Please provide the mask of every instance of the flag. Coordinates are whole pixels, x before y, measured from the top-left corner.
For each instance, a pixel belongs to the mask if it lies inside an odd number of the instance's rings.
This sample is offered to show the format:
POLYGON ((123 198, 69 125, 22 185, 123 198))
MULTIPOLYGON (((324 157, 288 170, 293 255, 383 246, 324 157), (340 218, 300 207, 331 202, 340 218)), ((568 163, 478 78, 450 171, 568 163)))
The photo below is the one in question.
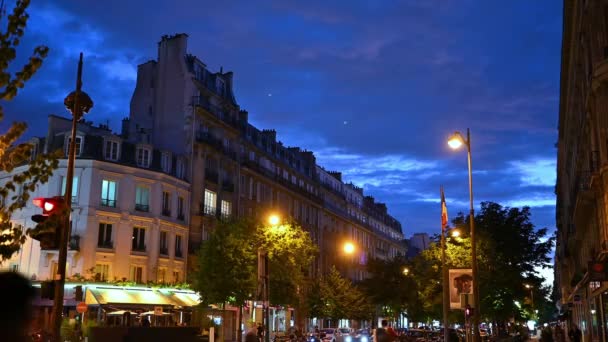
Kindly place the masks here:
POLYGON ((441 197, 441 214, 442 230, 443 232, 447 228, 448 222, 448 216, 446 203, 444 194, 443 187, 440 187, 441 197))

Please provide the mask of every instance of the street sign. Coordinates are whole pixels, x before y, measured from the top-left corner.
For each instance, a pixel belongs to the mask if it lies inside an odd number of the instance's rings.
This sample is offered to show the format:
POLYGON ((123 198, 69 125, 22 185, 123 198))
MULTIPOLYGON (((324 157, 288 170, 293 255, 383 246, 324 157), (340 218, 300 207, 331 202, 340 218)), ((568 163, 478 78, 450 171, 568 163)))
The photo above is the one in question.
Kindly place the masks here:
POLYGON ((83 313, 87 312, 88 308, 87 304, 84 302, 79 302, 76 307, 76 311, 79 313, 83 313))
POLYGON ((161 316, 163 315, 163 310, 162 306, 155 306, 154 309, 154 315, 161 316))

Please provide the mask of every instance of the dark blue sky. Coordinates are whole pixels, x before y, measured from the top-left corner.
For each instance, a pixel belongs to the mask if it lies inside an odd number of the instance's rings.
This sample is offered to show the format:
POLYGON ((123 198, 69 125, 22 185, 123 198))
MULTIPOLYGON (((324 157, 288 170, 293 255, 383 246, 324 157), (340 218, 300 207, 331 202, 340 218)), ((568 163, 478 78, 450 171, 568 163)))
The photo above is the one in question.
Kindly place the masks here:
POLYGON ((535 225, 554 229, 554 195, 562 9, 560 0, 515 1, 449 0, 376 1, 202 1, 116 0, 96 1, 55 0, 34 2, 30 10, 31 18, 23 42, 25 54, 36 44, 46 44, 52 49, 44 66, 15 101, 7 105, 7 119, 4 124, 27 117, 31 134, 43 135, 48 113, 68 115, 62 105, 65 95, 73 89, 78 52, 85 53, 84 87, 96 104, 87 119, 99 123, 108 121, 115 130, 129 113, 129 102, 134 88, 137 64, 156 58, 156 46, 162 34, 189 33, 189 50, 214 70, 234 70, 237 102, 250 113, 250 120, 259 128, 275 128, 284 144, 314 150, 319 163, 328 169, 343 171, 344 179, 364 187, 366 192, 387 203, 391 213, 402 222, 407 237, 416 232, 438 232, 440 220, 439 186, 444 184, 450 217, 459 211, 468 212, 467 153, 450 151, 445 142, 452 131, 472 129, 475 202, 494 201, 509 206, 531 206, 535 225))

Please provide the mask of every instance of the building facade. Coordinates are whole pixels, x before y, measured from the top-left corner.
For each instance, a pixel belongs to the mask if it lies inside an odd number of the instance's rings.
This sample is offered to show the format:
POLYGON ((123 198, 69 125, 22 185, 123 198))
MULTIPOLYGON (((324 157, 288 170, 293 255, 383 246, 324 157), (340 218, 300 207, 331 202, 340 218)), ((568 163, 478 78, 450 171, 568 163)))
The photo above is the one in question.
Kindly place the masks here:
POLYGON ((599 0, 565 0, 564 11, 559 118, 559 131, 556 186, 557 204, 556 209, 557 241, 555 257, 555 288, 561 309, 569 324, 576 324, 582 331, 585 340, 607 341, 608 320, 608 282, 592 272, 591 263, 606 263, 608 254, 608 193, 607 189, 608 181, 608 71, 608 2, 599 0))
POLYGON ((139 65, 136 89, 132 95, 130 118, 124 122, 125 136, 132 142, 145 141, 185 157, 184 162, 191 185, 189 250, 192 256, 213 228, 217 218, 223 216, 254 216, 260 219, 273 210, 296 220, 310 235, 320 248, 320 255, 315 262, 313 272, 322 273, 335 264, 344 274, 355 280, 366 278, 365 265, 369 257, 388 258, 405 253, 402 242, 403 236, 400 223, 389 214, 385 205, 364 194, 362 189, 343 182, 340 173, 327 171, 317 165, 314 153, 295 147, 284 146, 276 137, 276 131, 271 129, 258 129, 248 122, 248 112, 239 108, 233 90, 233 74, 229 72, 211 72, 201 60, 187 52, 187 34, 179 34, 172 36, 164 36, 158 44, 158 59, 139 65), (358 247, 356 255, 345 257, 342 252, 343 241, 355 241, 358 247))
MULTIPOLYGON (((94 282, 129 281, 141 284, 151 282, 171 284, 184 282, 189 228, 190 184, 180 176, 179 170, 171 165, 178 158, 147 144, 131 144, 102 125, 96 127, 90 122, 78 123, 76 139, 76 155, 72 197, 72 222, 65 278, 80 280, 84 278, 94 282)), ((28 238, 22 250, 1 266, 23 273, 34 280, 52 280, 56 274, 58 251, 41 249, 39 242, 28 238)), ((34 153, 47 153, 61 148, 66 157, 72 120, 51 115, 47 137, 33 138, 34 153)), ((59 166, 47 183, 38 185, 32 197, 51 197, 64 195, 66 185, 67 159, 60 159, 59 166)), ((30 202, 13 216, 14 223, 26 228, 32 228, 37 224, 31 221, 31 215, 40 214, 41 210, 30 202)), ((6 182, 10 174, 1 174, 0 182, 6 182)), ((26 165, 15 169, 17 173, 22 172, 26 165)))

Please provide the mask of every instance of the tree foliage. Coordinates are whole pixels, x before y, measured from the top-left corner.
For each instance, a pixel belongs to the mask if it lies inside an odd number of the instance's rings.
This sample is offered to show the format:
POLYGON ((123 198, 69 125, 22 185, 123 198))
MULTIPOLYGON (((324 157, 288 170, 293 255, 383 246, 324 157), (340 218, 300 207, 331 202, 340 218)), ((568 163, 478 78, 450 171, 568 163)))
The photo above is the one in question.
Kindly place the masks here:
POLYGON ((309 309, 310 317, 321 317, 328 318, 335 321, 342 319, 369 319, 373 312, 373 308, 363 291, 358 288, 348 279, 342 277, 336 268, 333 266, 329 273, 319 278, 313 285, 313 289, 308 297, 309 309))
MULTIPOLYGON (((57 166, 57 154, 46 155, 39 155, 35 158, 31 158, 33 146, 27 143, 17 143, 28 127, 25 122, 14 122, 0 138, 0 170, 9 173, 19 166, 29 164, 27 168, 14 174, 0 188, 0 196, 3 200, 0 206, 0 256, 0 262, 8 259, 20 249, 26 237, 23 233, 23 227, 13 224, 10 220, 14 212, 24 207, 38 184, 47 182, 53 171, 57 166)), ((7 16, 6 27, 0 34, 0 99, 4 101, 13 100, 17 95, 19 89, 23 88, 26 82, 37 72, 48 53, 48 48, 44 46, 37 46, 26 63, 14 72, 17 55, 17 49, 25 32, 25 28, 29 17, 26 11, 30 3, 30 0, 18 0, 11 13, 7 16)), ((4 119, 4 110, 0 104, 0 120, 4 119)))
POLYGON ((204 303, 208 304, 230 302, 238 305, 249 299, 256 299, 258 287, 257 276, 258 250, 263 249, 268 253, 270 282, 269 287, 270 303, 276 304, 299 306, 300 302, 299 292, 306 286, 306 273, 316 253, 316 248, 307 232, 293 222, 274 227, 264 226, 251 219, 243 218, 230 221, 221 221, 206 241, 204 241, 198 254, 198 267, 193 276, 193 288, 199 292, 204 303))
MULTIPOLYGON (((475 223, 477 238, 477 250, 482 320, 504 321, 514 317, 518 319, 530 316, 530 290, 525 287, 526 283, 534 289, 535 300, 539 305, 549 292, 542 284, 544 280, 537 271, 538 268, 549 267, 551 249, 555 238, 547 236, 547 228, 536 229, 530 220, 530 211, 529 207, 517 208, 504 207, 494 202, 483 202, 480 210, 475 217, 475 223)), ((419 289, 419 296, 424 304, 422 316, 441 319, 441 252, 438 235, 428 250, 423 251, 413 262, 419 289)), ((452 222, 465 234, 460 238, 447 238, 446 263, 448 268, 469 268, 471 264, 470 252, 471 244, 469 234, 469 217, 460 213, 452 222)))

